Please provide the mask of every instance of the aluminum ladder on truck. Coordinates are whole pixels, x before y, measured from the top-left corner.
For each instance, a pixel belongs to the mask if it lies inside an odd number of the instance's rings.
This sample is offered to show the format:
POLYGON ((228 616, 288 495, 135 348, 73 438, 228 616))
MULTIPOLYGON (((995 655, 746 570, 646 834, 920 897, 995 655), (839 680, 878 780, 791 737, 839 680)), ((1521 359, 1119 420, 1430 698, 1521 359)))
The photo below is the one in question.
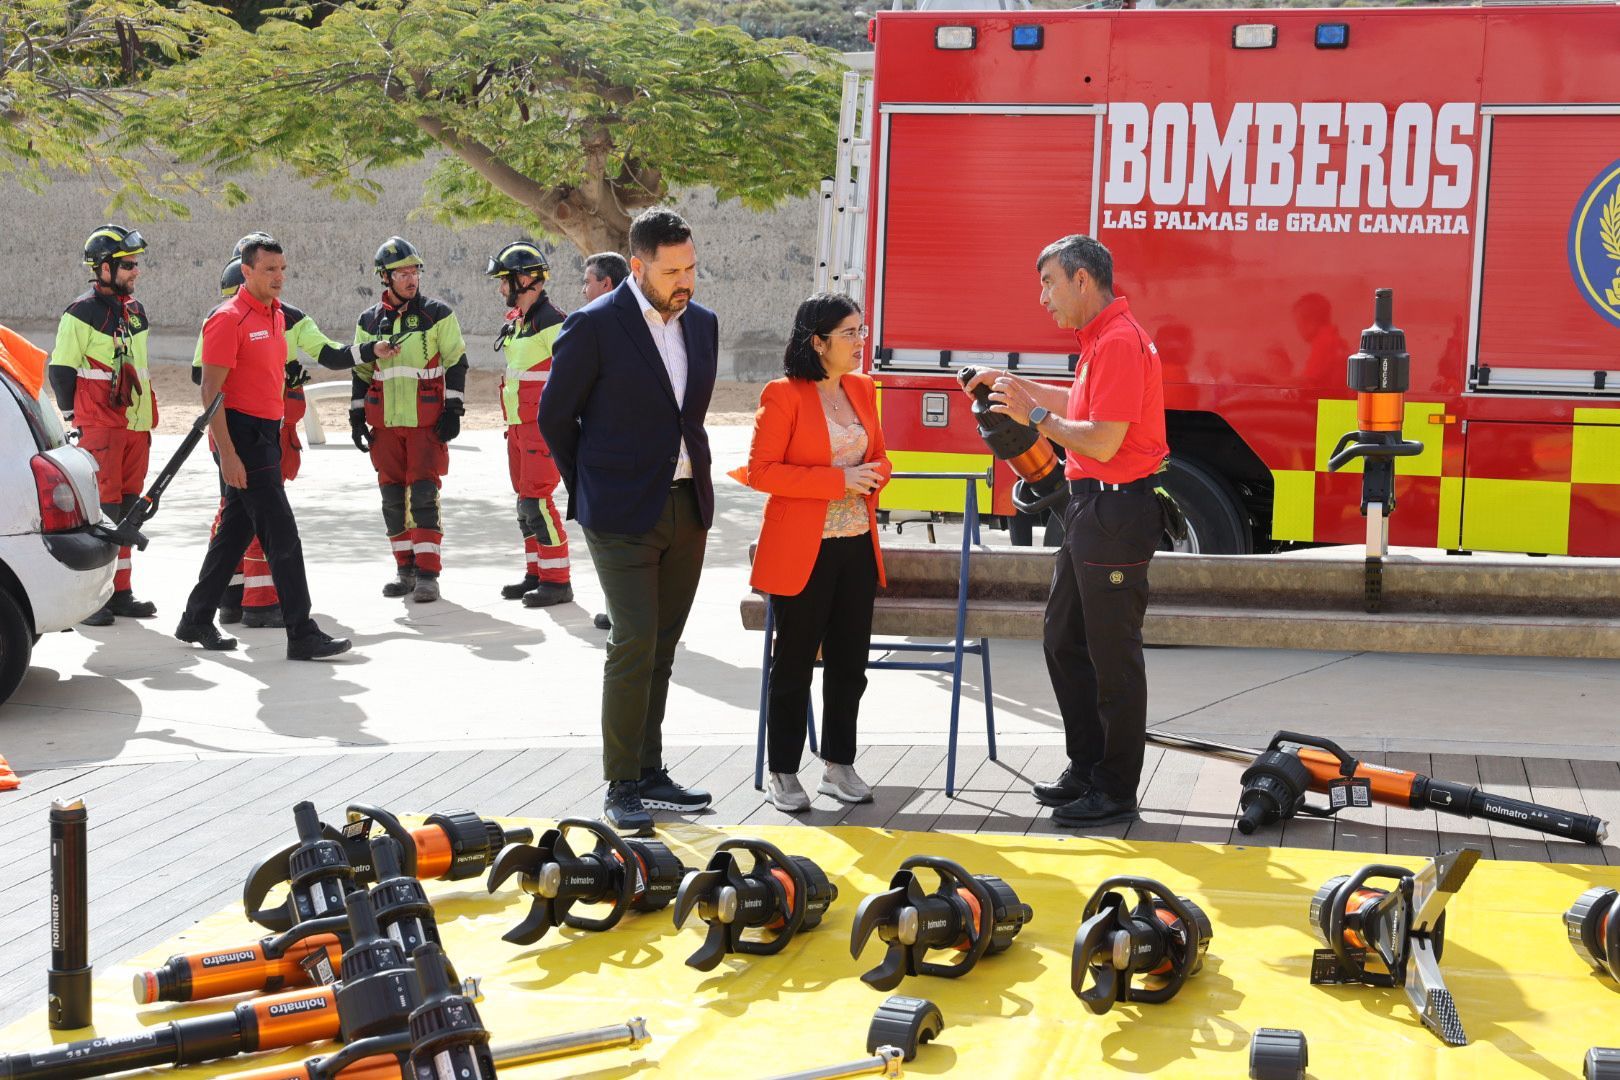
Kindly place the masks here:
POLYGON ((860 299, 864 289, 866 270, 866 237, 873 100, 872 80, 856 70, 843 75, 838 141, 834 177, 822 180, 818 227, 818 244, 815 287, 817 292, 841 292, 860 299))

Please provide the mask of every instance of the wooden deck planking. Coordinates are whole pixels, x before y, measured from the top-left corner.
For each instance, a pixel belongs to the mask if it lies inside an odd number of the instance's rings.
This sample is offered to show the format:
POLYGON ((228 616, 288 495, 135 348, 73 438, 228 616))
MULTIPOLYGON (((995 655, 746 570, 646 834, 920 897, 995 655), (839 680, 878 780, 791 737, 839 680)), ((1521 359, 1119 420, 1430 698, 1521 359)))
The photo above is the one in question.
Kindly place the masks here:
MULTIPOLYGON (((464 808, 492 817, 599 816, 601 804, 600 752, 594 748, 493 750, 199 759, 140 765, 56 769, 24 777, 24 791, 0 798, 0 849, 16 873, 0 904, 0 1024, 41 1005, 46 957, 46 810, 52 798, 84 791, 91 818, 92 960, 101 966, 148 949, 236 899, 251 863, 292 839, 291 803, 308 797, 326 820, 337 824, 350 802, 368 802, 406 815, 464 808)), ((1058 832, 1028 791, 1032 782, 1054 780, 1066 762, 1062 746, 1003 746, 1001 762, 989 762, 982 746, 963 746, 958 759, 958 799, 943 797, 944 747, 876 745, 861 749, 856 768, 875 789, 875 802, 851 808, 814 794, 821 764, 812 756, 801 774, 816 809, 797 817, 778 813, 752 788, 753 746, 707 746, 669 749, 670 770, 680 782, 709 788, 715 800, 710 812, 683 818, 706 825, 837 824, 961 832, 1058 832)), ((1239 765, 1150 747, 1140 797, 1143 819, 1119 831, 1132 840, 1173 839, 1299 846, 1422 856, 1466 842, 1483 847, 1488 857, 1620 866, 1620 848, 1580 845, 1499 824, 1397 808, 1342 813, 1336 822, 1302 817, 1244 838, 1234 830, 1239 765)), ((1386 764, 1479 785, 1497 793, 1620 821, 1620 763, 1391 753, 1386 764)), ((244 941, 259 934, 244 921, 244 941)))

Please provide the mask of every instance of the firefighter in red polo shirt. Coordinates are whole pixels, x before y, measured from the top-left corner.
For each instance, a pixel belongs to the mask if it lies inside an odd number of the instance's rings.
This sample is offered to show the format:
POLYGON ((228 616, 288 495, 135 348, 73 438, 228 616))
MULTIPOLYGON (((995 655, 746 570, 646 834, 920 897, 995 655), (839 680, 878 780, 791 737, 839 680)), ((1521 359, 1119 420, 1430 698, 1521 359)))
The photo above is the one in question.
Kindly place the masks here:
POLYGON ((1168 457, 1161 368, 1156 346, 1131 314, 1126 298, 1113 296, 1113 263, 1107 248, 1091 237, 1072 234, 1050 244, 1037 259, 1042 302, 1059 326, 1075 330, 1080 355, 1070 388, 1052 387, 1010 373, 981 370, 966 386, 990 385, 994 410, 1033 427, 1067 451, 1066 470, 1071 495, 1064 511, 1064 538, 1046 607, 1044 652, 1064 725, 1069 765, 1055 783, 1034 785, 1036 800, 1053 807, 1056 824, 1087 828, 1134 820, 1145 745, 1147 691, 1141 629, 1148 596, 1147 568, 1165 530, 1165 520, 1152 478, 1168 457))
POLYGON ((314 660, 348 651, 351 642, 322 633, 310 615, 310 599, 296 521, 285 493, 281 464, 287 346, 284 313, 278 298, 285 280, 286 261, 281 245, 263 234, 245 238, 241 254, 242 287, 211 314, 202 329, 202 397, 205 404, 223 391, 224 407, 214 415, 209 428, 217 453, 226 496, 198 578, 174 635, 210 650, 234 650, 237 642, 221 634, 214 622, 220 599, 253 537, 258 536, 282 607, 289 659, 314 660))

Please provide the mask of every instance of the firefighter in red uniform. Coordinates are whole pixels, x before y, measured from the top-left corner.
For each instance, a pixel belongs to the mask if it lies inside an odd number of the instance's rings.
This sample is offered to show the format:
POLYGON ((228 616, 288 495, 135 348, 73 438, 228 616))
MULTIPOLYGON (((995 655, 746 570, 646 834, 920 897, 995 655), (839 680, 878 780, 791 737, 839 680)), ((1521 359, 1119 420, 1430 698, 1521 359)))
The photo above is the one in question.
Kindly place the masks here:
POLYGON ((1055 783, 1034 785, 1036 800, 1053 808, 1057 825, 1088 828, 1134 820, 1145 746, 1147 690, 1141 631, 1148 594, 1147 568, 1165 530, 1165 520, 1152 478, 1168 458, 1161 365, 1153 341, 1132 316, 1126 298, 1113 296, 1113 263, 1107 248, 1091 237, 1071 234, 1049 245, 1038 258, 1042 302, 1059 326, 1075 330, 1080 355, 1071 387, 1065 390, 1008 373, 981 370, 966 386, 991 385, 994 410, 1027 424, 1068 451, 1065 472, 1071 495, 1064 511, 1064 537, 1045 613, 1045 657, 1064 724, 1069 765, 1055 783))
POLYGON ((384 288, 380 301, 360 316, 355 336, 357 345, 386 339, 399 351, 355 366, 350 416, 352 438, 359 450, 368 451, 378 474, 385 528, 396 560, 397 577, 383 586, 385 597, 411 596, 418 603, 438 600, 442 542, 439 489, 449 464, 448 443, 459 434, 468 366, 463 335, 455 314, 445 302, 420 295, 422 259, 415 246, 395 235, 377 250, 373 263, 384 288))
MULTIPOLYGON (((298 357, 300 350, 330 370, 349 370, 357 363, 376 359, 376 355, 393 355, 387 341, 347 347, 326 337, 310 316, 290 305, 282 304, 289 353, 285 368, 284 415, 281 430, 281 469, 284 482, 291 482, 300 470, 302 444, 297 431, 308 409, 303 388, 311 376, 298 357)), ((239 623, 249 628, 284 628, 279 598, 260 541, 255 536, 220 603, 219 621, 222 625, 239 623)), ((233 298, 243 282, 240 253, 247 243, 272 238, 258 231, 243 237, 235 246, 231 262, 223 269, 219 288, 223 299, 233 298)), ((193 364, 192 382, 201 385, 203 340, 199 337, 193 364)), ((219 516, 217 512, 214 527, 218 528, 219 516)), ((225 504, 222 490, 221 512, 225 504)))
MULTIPOLYGON (((118 522, 132 509, 144 486, 153 428, 158 420, 158 409, 147 367, 148 316, 133 295, 140 271, 138 259, 147 249, 141 233, 110 224, 95 230, 85 242, 82 258, 92 273, 91 289, 75 300, 62 315, 48 369, 58 406, 68 424, 79 430, 79 445, 96 459, 101 509, 106 516, 118 522)), ((118 616, 148 618, 156 615, 156 604, 134 598, 131 585, 131 548, 120 548, 111 599, 103 607, 82 621, 89 626, 107 626, 118 616)))
POLYGON ((526 551, 526 574, 520 582, 502 587, 503 599, 522 599, 525 606, 539 608, 573 601, 567 536, 553 496, 561 477, 539 430, 537 419, 540 398, 551 369, 553 346, 565 316, 552 304, 545 290, 550 265, 534 242, 520 239, 503 247, 489 262, 485 273, 499 282, 500 294, 508 309, 507 320, 494 346, 508 359, 501 390, 511 479, 517 498, 517 516, 526 551))

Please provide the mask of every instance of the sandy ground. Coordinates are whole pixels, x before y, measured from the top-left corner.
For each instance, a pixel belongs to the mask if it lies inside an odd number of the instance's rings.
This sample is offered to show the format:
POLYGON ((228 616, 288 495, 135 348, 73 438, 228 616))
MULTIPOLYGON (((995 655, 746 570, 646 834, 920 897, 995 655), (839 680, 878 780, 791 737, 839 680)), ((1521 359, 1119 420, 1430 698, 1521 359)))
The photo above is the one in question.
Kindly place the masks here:
MULTIPOLYGON (((191 381, 189 367, 171 364, 157 364, 151 369, 160 409, 160 433, 181 433, 188 429, 196 414, 197 390, 191 381)), ((467 430, 494 429, 503 426, 499 394, 500 373, 475 369, 470 372, 466 396, 467 412, 462 425, 467 430)), ((710 425, 734 425, 751 424, 763 383, 723 381, 717 383, 707 420, 710 425)), ((330 431, 347 431, 346 405, 336 399, 318 403, 322 422, 330 431)))

